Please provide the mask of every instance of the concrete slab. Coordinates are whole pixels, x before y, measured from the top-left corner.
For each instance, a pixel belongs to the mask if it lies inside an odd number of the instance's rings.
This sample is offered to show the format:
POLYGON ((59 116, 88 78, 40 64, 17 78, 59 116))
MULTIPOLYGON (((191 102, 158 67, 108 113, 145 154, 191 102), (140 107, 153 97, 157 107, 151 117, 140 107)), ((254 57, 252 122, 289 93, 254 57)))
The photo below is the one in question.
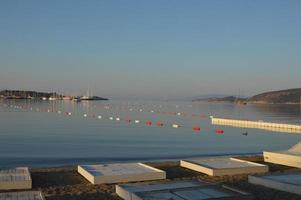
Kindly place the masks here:
POLYGON ((32 180, 30 174, 30 173, 27 167, 19 167, 19 168, 4 170, 0 170, 0 190, 4 190, 21 189, 31 189, 32 187, 32 180))
POLYGON ((228 175, 243 174, 260 173, 264 173, 268 172, 268 166, 252 162, 242 160, 230 157, 218 156, 216 157, 212 157, 202 158, 196 159, 182 160, 180 162, 181 167, 183 167, 206 174, 212 176, 219 176, 228 175))
POLYGON ((159 181, 161 182, 150 182, 130 184, 116 185, 116 192, 119 196, 125 200, 172 200, 191 200, 214 199, 218 199, 222 200, 231 199, 252 199, 252 196, 250 194, 228 187, 219 185, 215 185, 204 182, 198 181, 181 181, 165 182, 159 181))
POLYGON ((264 157, 264 161, 266 162, 288 166, 299 168, 301 168, 301 142, 298 143, 289 149, 287 150, 271 152, 267 151, 263 152, 264 157))
POLYGON ((82 165, 78 166, 78 172, 93 184, 113 183, 128 182, 142 181, 151 180, 158 180, 166 178, 166 173, 163 171, 141 163, 124 163, 120 164, 115 164, 93 165, 82 165))
POLYGON ((248 179, 249 183, 260 185, 282 191, 293 193, 300 195, 301 195, 301 172, 297 173, 283 174, 272 175, 258 176, 249 176, 248 179))
POLYGON ((37 191, 25 191, 23 192, 16 192, 0 193, 0 200, 45 200, 41 192, 37 191))

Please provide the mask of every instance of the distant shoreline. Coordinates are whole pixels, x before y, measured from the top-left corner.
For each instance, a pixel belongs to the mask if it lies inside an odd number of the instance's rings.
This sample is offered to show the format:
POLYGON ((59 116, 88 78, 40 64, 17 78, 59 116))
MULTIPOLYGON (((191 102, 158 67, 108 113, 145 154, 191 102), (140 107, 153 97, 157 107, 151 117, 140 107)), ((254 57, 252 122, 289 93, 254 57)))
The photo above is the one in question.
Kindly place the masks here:
POLYGON ((105 101, 110 99, 102 97, 96 96, 77 96, 65 95, 59 94, 55 92, 47 93, 49 92, 42 92, 22 90, 4 90, 0 91, 0 99, 8 99, 27 100, 41 100, 45 101, 66 100, 85 101, 105 101))
POLYGON ((192 100, 195 101, 216 102, 226 102, 239 104, 243 105, 250 104, 267 104, 288 105, 301 105, 301 88, 295 88, 297 89, 292 89, 276 91, 267 92, 263 93, 247 98, 242 98, 233 96, 217 97, 198 99, 192 100))

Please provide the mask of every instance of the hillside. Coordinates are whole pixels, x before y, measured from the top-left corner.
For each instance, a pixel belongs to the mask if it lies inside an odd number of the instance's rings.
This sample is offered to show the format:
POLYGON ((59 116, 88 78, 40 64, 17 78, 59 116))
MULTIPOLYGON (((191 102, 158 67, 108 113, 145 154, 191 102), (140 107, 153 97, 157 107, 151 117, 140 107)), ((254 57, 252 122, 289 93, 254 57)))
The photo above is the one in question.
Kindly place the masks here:
POLYGON ((224 97, 216 97, 204 98, 200 98, 193 101, 199 101, 214 102, 231 102, 242 101, 246 100, 242 98, 238 98, 233 96, 228 96, 224 97))
POLYGON ((297 88, 295 89, 290 89, 277 91, 273 91, 260 94, 256 95, 252 97, 247 100, 248 103, 258 103, 277 104, 298 104, 300 103, 301 93, 301 88, 297 88))

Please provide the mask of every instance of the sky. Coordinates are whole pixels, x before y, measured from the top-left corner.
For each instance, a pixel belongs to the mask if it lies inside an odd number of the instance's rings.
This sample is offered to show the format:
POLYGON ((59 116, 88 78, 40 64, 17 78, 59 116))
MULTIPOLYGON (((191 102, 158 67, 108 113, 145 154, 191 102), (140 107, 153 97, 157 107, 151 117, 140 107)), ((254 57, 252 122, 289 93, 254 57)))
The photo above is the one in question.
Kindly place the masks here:
POLYGON ((67 94, 82 94, 89 90, 95 95, 113 98, 184 98, 210 94, 228 94, 248 96, 265 91, 301 87, 301 0, 245 0, 127 0, 51 0, 47 1, 33 0, 0 0, 0 89, 28 89, 42 91, 56 91, 67 94))

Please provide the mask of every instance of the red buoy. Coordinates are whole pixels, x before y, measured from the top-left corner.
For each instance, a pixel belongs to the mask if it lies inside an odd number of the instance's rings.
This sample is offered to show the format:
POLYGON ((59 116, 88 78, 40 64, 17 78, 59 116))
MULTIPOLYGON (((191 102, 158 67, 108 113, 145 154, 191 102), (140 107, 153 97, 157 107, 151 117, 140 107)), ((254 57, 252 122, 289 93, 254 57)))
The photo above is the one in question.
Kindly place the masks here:
POLYGON ((164 126, 163 122, 159 121, 157 122, 157 126, 162 127, 164 126))
POLYGON ((146 121, 145 124, 149 126, 153 125, 152 124, 152 122, 150 121, 146 121))
POLYGON ((215 133, 219 134, 223 134, 224 132, 225 131, 221 129, 217 129, 216 128, 215 133))
POLYGON ((202 129, 200 127, 196 126, 197 127, 193 127, 192 130, 195 131, 200 131, 202 129))

